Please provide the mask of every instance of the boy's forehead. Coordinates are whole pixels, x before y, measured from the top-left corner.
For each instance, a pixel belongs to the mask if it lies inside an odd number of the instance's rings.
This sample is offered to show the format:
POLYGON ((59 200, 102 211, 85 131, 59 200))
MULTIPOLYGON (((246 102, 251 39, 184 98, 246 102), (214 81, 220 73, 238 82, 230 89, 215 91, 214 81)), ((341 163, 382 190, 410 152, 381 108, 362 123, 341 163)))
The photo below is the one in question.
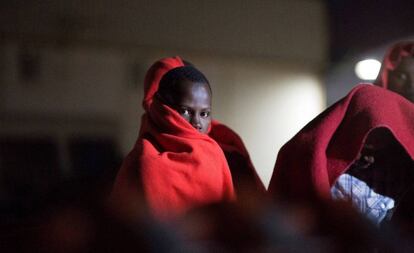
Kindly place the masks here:
POLYGON ((181 83, 178 87, 178 91, 177 89, 175 100, 177 105, 184 105, 188 106, 193 105, 197 105, 201 107, 211 107, 211 93, 207 84, 193 82, 189 81, 191 82, 181 83))
POLYGON ((194 82, 187 80, 182 80, 184 81, 180 81, 177 85, 178 93, 178 95, 182 96, 186 96, 191 95, 195 93, 206 93, 204 94, 211 97, 211 92, 208 84, 201 82, 194 82))

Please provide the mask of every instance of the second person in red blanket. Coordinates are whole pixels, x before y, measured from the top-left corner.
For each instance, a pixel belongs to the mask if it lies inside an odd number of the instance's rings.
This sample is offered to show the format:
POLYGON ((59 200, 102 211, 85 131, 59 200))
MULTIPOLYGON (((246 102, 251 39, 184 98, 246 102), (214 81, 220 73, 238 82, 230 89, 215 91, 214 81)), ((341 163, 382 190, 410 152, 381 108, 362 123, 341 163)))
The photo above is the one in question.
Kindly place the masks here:
POLYGON ((158 61, 148 70, 145 80, 143 106, 146 112, 142 117, 140 132, 134 148, 125 159, 118 173, 110 199, 121 209, 131 211, 140 201, 146 204, 152 214, 159 218, 173 218, 181 215, 190 209, 216 202, 235 200, 235 190, 247 188, 264 192, 264 188, 254 169, 246 149, 238 135, 227 127, 212 119, 211 112, 212 93, 210 85, 206 77, 192 65, 184 62, 180 57, 170 57, 158 61))
POLYGON ((383 60, 380 72, 375 83, 377 85, 393 91, 403 96, 412 102, 414 102, 414 41, 401 41, 391 46, 388 50, 383 60))
POLYGON ((379 227, 391 223, 414 235, 413 203, 414 179, 414 104, 394 93, 371 85, 357 85, 349 94, 327 109, 311 121, 283 146, 278 155, 271 181, 269 187, 269 191, 273 198, 280 200, 311 202, 317 200, 329 201, 334 200, 344 200, 351 204, 369 220, 379 227))

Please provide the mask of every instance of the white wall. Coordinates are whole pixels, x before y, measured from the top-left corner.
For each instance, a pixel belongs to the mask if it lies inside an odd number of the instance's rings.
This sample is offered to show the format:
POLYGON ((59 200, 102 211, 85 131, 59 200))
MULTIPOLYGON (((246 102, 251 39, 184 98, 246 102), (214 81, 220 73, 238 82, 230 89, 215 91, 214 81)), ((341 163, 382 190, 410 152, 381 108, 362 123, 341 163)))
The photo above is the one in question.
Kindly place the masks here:
POLYGON ((312 118, 322 111, 325 105, 325 91, 320 79, 311 70, 304 68, 287 66, 280 63, 257 60, 253 62, 233 61, 215 62, 205 63, 201 62, 200 67, 212 77, 213 99, 213 115, 236 130, 242 137, 245 142, 260 176, 267 186, 270 179, 278 151, 283 144, 287 141, 312 118))

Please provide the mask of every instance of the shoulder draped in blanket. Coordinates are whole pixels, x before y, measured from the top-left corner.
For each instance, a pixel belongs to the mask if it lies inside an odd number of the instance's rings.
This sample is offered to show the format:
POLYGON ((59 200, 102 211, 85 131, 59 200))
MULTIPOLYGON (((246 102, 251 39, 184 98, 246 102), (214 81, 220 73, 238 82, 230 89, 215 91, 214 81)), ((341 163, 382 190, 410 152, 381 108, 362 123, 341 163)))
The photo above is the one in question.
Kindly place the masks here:
POLYGON ((355 160, 362 149, 368 134, 375 128, 387 128, 410 157, 414 159, 414 105, 397 94, 373 85, 360 85, 352 89, 348 95, 326 110, 309 123, 282 147, 278 155, 274 171, 270 182, 269 191, 272 196, 277 198, 298 199, 304 200, 316 197, 326 199, 330 198, 330 191, 337 178, 348 169, 355 160))
MULTIPOLYGON (((144 95, 143 106, 146 112, 142 117, 141 126, 138 139, 133 149, 125 159, 117 176, 111 196, 112 199, 126 199, 131 200, 131 196, 141 196, 153 214, 158 217, 165 218, 175 217, 194 207, 216 202, 233 200, 235 196, 231 174, 223 151, 217 142, 208 135, 200 133, 195 129, 175 111, 158 100, 155 95, 160 81, 163 75, 173 68, 184 66, 183 62, 178 56, 159 60, 148 70, 144 83, 144 95)), ((239 144, 237 135, 230 133, 228 139, 223 140, 231 146, 235 143, 239 144)), ((211 126, 212 130, 221 123, 214 121, 211 126)), ((244 148, 241 154, 249 156, 244 148)), ((124 201, 117 201, 116 203, 129 204, 124 201)), ((236 145, 234 149, 240 149, 236 145)))

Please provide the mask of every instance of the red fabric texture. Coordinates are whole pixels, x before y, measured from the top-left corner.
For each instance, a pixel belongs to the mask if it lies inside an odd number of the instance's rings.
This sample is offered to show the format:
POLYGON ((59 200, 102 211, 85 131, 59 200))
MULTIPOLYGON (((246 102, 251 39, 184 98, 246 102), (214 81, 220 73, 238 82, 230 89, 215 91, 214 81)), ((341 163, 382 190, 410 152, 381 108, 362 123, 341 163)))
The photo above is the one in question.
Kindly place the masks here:
POLYGON ((234 131, 227 126, 214 119, 211 124, 211 128, 208 134, 212 138, 218 143, 224 152, 231 171, 234 184, 237 192, 243 188, 247 188, 254 191, 257 193, 265 193, 266 189, 263 184, 257 173, 246 148, 240 136, 234 131))
POLYGON ((147 72, 144 81, 144 95, 143 106, 146 111, 148 111, 151 104, 153 100, 154 96, 157 91, 159 87, 159 83, 164 75, 170 70, 175 68, 184 66, 183 60, 179 57, 175 57, 165 58, 158 61, 153 64, 147 72))
POLYGON ((379 74, 375 83, 377 85, 388 89, 388 80, 389 72, 395 69, 399 64, 404 57, 414 57, 414 42, 407 41, 403 41, 395 44, 389 48, 383 60, 379 74))
POLYGON ((352 163, 356 160, 368 135, 373 129, 382 127, 388 129, 402 146, 410 157, 414 159, 414 105, 397 94, 373 85, 358 85, 345 97, 327 109, 309 123, 280 149, 269 187, 270 194, 275 198, 300 199, 306 200, 314 197, 328 199, 330 195, 330 190, 336 179, 349 168, 352 163))
POLYGON ((230 171, 222 149, 236 151, 248 159, 250 168, 255 172, 247 152, 239 136, 221 123, 214 121, 210 129, 214 136, 220 136, 219 140, 214 140, 208 135, 200 133, 194 128, 174 110, 163 104, 154 96, 158 88, 159 83, 163 75, 173 68, 184 66, 182 59, 178 57, 170 57, 158 61, 148 70, 145 80, 143 105, 145 112, 142 118, 139 136, 133 149, 124 160, 116 179, 112 193, 111 198, 122 205, 127 205, 136 198, 142 197, 148 205, 151 212, 156 216, 162 218, 171 218, 179 215, 194 207, 221 201, 235 200, 235 194, 230 171))

